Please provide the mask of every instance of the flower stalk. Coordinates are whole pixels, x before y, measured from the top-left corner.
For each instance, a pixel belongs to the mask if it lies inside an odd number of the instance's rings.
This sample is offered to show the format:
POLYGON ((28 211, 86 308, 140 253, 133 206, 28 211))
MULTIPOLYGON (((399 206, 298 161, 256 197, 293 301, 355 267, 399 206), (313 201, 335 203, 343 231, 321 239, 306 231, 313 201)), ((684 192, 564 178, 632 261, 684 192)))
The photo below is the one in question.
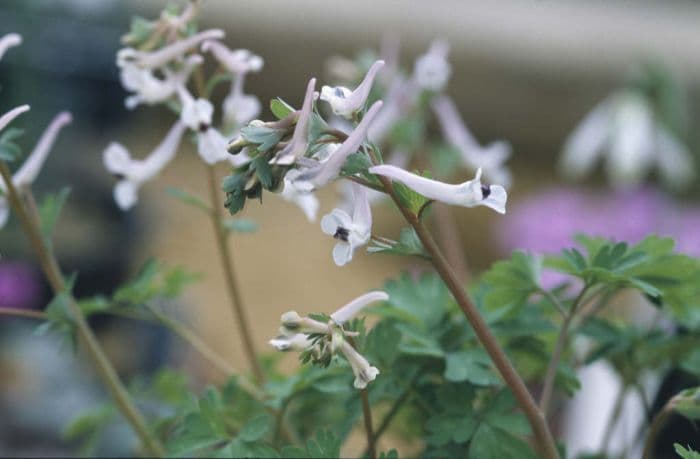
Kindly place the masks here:
POLYGON ((113 398, 117 406, 129 423, 139 438, 149 455, 160 457, 165 456, 165 450, 156 437, 152 434, 143 417, 136 407, 127 390, 120 380, 115 370, 88 324, 81 310, 72 294, 66 290, 66 285, 56 258, 46 245, 40 231, 38 216, 35 212, 30 212, 23 203, 19 193, 14 185, 10 171, 5 162, 0 161, 0 174, 6 186, 8 198, 15 213, 19 218, 30 241, 39 258, 41 266, 50 284, 54 294, 68 293, 68 305, 79 335, 100 376, 113 398))
POLYGON ((367 389, 365 388, 360 390, 360 395, 362 402, 363 413, 365 430, 368 444, 367 448, 370 459, 376 459, 376 454, 375 437, 373 431, 372 418, 367 389))

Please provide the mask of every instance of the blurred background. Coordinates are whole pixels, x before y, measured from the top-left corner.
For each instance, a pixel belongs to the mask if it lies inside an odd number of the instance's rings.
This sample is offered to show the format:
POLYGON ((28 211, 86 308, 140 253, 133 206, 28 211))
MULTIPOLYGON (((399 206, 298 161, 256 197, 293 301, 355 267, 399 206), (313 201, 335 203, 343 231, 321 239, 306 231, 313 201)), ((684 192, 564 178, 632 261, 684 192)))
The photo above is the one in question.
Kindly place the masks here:
MULTIPOLYGON (((700 256, 696 184, 679 191, 660 187, 654 175, 639 188, 612 191, 602 168, 576 186, 564 181, 556 168, 566 138, 595 105, 623 86, 642 68, 653 68, 661 89, 671 91, 678 117, 678 138, 697 159, 697 91, 700 80, 700 3, 693 1, 476 1, 444 0, 429 2, 370 1, 324 2, 319 0, 246 2, 205 0, 201 26, 226 29, 226 45, 249 49, 265 58, 264 69, 247 80, 246 91, 259 97, 265 107, 260 119, 270 119, 267 102, 278 95, 298 107, 310 75, 328 84, 328 57, 355 57, 363 48, 377 50, 387 33, 400 38, 401 63, 408 70, 436 37, 449 41, 452 73, 448 88, 468 126, 482 143, 504 138, 512 144, 514 153, 509 163, 514 175, 506 218, 482 208, 452 212, 460 234, 459 242, 474 275, 515 248, 557 251, 579 230, 636 241, 652 231, 677 237, 684 252, 700 256)), ((21 142, 26 151, 56 113, 68 109, 75 117, 72 125, 64 130, 35 187, 37 196, 69 185, 73 191, 58 226, 55 245, 65 273, 79 273, 75 291, 78 298, 111 291, 152 256, 204 275, 179 301, 177 313, 200 332, 207 342, 241 370, 246 366, 229 307, 210 223, 199 212, 166 195, 168 185, 206 195, 206 169, 188 141, 159 179, 144 186, 136 209, 122 213, 112 201, 113 179, 102 166, 102 150, 115 139, 138 157, 151 152, 172 122, 172 114, 160 108, 142 107, 132 113, 126 109, 114 57, 133 14, 154 19, 166 2, 155 1, 63 0, 6 0, 0 3, 0 35, 15 31, 25 38, 22 46, 9 51, 0 64, 0 113, 25 102, 33 109, 14 124, 26 130, 21 142)), ((332 242, 291 203, 266 195, 264 205, 248 204, 243 215, 259 223, 258 233, 232 235, 232 252, 245 304, 249 309, 258 349, 267 349, 267 340, 276 334, 280 314, 292 308, 302 313, 332 310, 402 271, 423 268, 411 260, 358 252, 352 263, 339 269, 331 259, 332 242)), ((62 353, 50 336, 35 337, 31 320, 1 317, 0 332, 0 455, 72 455, 75 451, 59 438, 62 428, 78 410, 97 404, 102 396, 89 369, 81 368, 66 348, 62 353)), ((167 363, 188 368, 198 382, 216 381, 218 376, 161 328, 123 320, 101 319, 93 323, 125 377, 154 370, 167 363)), ((0 232, 0 307, 42 309, 51 296, 15 219, 0 232)), ((402 219, 388 204, 380 204, 374 210, 374 233, 397 238, 402 219)), ((127 432, 116 431, 104 451, 128 454, 127 432)), ((321 216, 334 207, 339 196, 332 188, 321 193, 321 216)))

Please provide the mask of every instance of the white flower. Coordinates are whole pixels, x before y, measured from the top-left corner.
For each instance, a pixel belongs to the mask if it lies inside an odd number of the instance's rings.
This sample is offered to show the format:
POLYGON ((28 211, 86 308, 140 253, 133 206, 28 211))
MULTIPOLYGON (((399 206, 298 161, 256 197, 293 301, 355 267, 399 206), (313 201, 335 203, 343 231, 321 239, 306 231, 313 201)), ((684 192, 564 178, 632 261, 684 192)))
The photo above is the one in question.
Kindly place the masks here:
POLYGON ((326 161, 305 170, 294 179, 298 186, 311 190, 323 187, 337 178, 348 156, 359 149, 367 134, 367 130, 381 108, 383 101, 377 101, 371 106, 355 129, 348 137, 330 156, 326 161))
POLYGON ((309 191, 298 187, 293 179, 300 173, 296 168, 288 171, 284 178, 284 187, 280 195, 284 199, 295 204, 300 207, 309 221, 314 223, 320 205, 317 197, 309 191))
POLYGON ((332 252, 334 262, 340 267, 352 260, 354 251, 368 242, 371 236, 372 219, 370 206, 365 188, 353 182, 354 190, 353 216, 341 209, 334 209, 322 218, 321 225, 322 231, 338 240, 332 252))
POLYGON ((141 68, 131 62, 125 62, 121 67, 120 78, 123 87, 134 94, 130 96, 125 100, 125 104, 128 109, 133 109, 141 103, 152 105, 166 101, 174 95, 177 91, 178 87, 184 86, 195 68, 203 62, 202 57, 198 55, 192 55, 187 58, 182 65, 181 69, 176 72, 168 70, 164 72, 166 78, 159 78, 154 75, 153 70, 141 68))
POLYGON ((195 100, 184 87, 180 86, 178 91, 182 104, 180 119, 186 126, 197 133, 197 142, 198 152, 201 158, 208 164, 214 164, 220 161, 229 160, 228 147, 228 142, 223 135, 211 126, 214 110, 213 106, 208 100, 200 98, 195 100))
POLYGON ((124 48, 118 51, 117 56, 117 66, 122 67, 128 63, 132 63, 140 68, 149 69, 155 69, 160 68, 172 61, 183 57, 188 51, 197 46, 202 42, 207 40, 223 38, 225 34, 222 30, 216 29, 212 29, 203 31, 181 40, 172 43, 157 50, 149 52, 141 51, 131 48, 124 48))
POLYGON ((384 61, 378 59, 371 67, 358 87, 353 91, 345 87, 339 86, 337 87, 323 86, 321 91, 320 98, 329 103, 332 109, 334 114, 348 118, 352 118, 354 114, 361 110, 365 104, 375 78, 380 69, 384 66, 384 61))
POLYGON ((256 96, 248 94, 244 94, 241 89, 243 77, 237 77, 233 83, 231 91, 224 100, 222 106, 224 117, 224 123, 238 127, 244 125, 258 116, 262 107, 260 101, 256 96))
POLYGON ((368 383, 376 379, 376 377, 379 373, 379 370, 375 367, 370 365, 369 362, 348 343, 344 341, 341 347, 342 352, 350 364, 355 376, 354 385, 355 389, 365 389, 368 383))
POLYGON ((654 165, 658 166, 663 180, 673 187, 681 187, 689 184, 694 177, 694 167, 692 163, 692 157, 686 147, 670 133, 664 125, 655 119, 653 108, 643 95, 629 90, 624 90, 616 93, 597 105, 581 122, 568 138, 564 147, 560 165, 563 172, 571 178, 579 178, 591 172, 597 160, 607 154, 606 168, 609 179, 616 185, 637 185, 654 165))
POLYGON ((447 56, 449 51, 449 46, 445 41, 435 40, 431 45, 427 53, 417 59, 414 66, 413 79, 418 86, 423 89, 433 91, 440 91, 445 87, 449 79, 451 72, 451 66, 447 60, 447 56))
POLYGON ((109 172, 119 177, 119 181, 114 188, 114 197, 117 204, 122 210, 127 210, 134 206, 138 199, 138 190, 142 184, 156 176, 175 156, 186 126, 178 120, 172 127, 162 142, 144 159, 132 159, 127 149, 117 142, 109 145, 103 154, 103 161, 106 168, 109 172))
POLYGON ((472 170, 482 169, 485 177, 491 182, 498 183, 507 188, 511 185, 511 174, 504 164, 511 154, 511 148, 509 143, 502 141, 496 141, 482 147, 467 128, 462 120, 452 99, 447 96, 439 96, 432 101, 432 108, 441 126, 443 134, 449 143, 459 151, 464 164, 472 170))
POLYGON ((389 87, 385 98, 385 102, 383 107, 370 127, 367 136, 370 141, 378 144, 382 143, 385 138, 395 124, 415 105, 418 94, 415 83, 411 80, 407 80, 398 74, 389 87))
POLYGON ((17 46, 22 43, 22 37, 18 34, 14 33, 10 33, 5 35, 0 38, 0 61, 5 53, 9 48, 17 46))
POLYGON ((294 164, 297 160, 305 155, 308 145, 308 139, 311 113, 312 109, 316 79, 312 78, 308 82, 301 110, 300 109, 294 131, 291 139, 288 143, 276 156, 271 162, 272 164, 289 165, 294 164))
POLYGON ((248 50, 242 49, 231 50, 221 43, 214 40, 207 40, 202 44, 201 49, 204 52, 211 52, 214 56, 228 72, 236 75, 240 75, 252 72, 259 72, 262 68, 264 64, 264 60, 259 56, 254 54, 248 50))
POLYGON ((339 351, 343 354, 350 364, 355 377, 354 387, 360 389, 366 388, 367 384, 375 379, 379 372, 377 368, 370 365, 366 358, 353 348, 345 338, 349 336, 358 336, 358 332, 344 331, 343 324, 357 315, 360 311, 373 302, 388 300, 389 296, 383 291, 373 291, 365 294, 351 301, 330 315, 331 319, 326 325, 314 319, 300 316, 296 311, 288 311, 281 316, 281 335, 269 341, 274 348, 280 351, 286 351, 290 350, 299 351, 313 350, 314 360, 329 362, 333 355, 339 351), (313 343, 308 334, 325 335, 313 343))
POLYGON ((425 197, 452 205, 456 205, 465 207, 486 206, 504 215, 507 196, 506 190, 501 185, 482 185, 480 180, 481 174, 481 169, 477 170, 475 179, 460 184, 448 184, 416 175, 394 166, 388 165, 380 165, 369 168, 369 173, 385 176, 402 183, 425 197))
MULTIPOLYGON (((29 187, 34 182, 47 158, 61 129, 72 121, 72 117, 70 113, 66 112, 60 112, 52 121, 42 134, 36 144, 34 148, 22 165, 13 175, 12 180, 14 187, 21 191, 25 188, 29 187)), ((14 117, 23 112, 29 110, 29 106, 25 105, 17 108, 0 117, 0 132, 14 117)), ((0 228, 4 226, 9 215, 9 211, 5 197, 0 197, 0 228)), ((6 184, 0 179, 0 191, 6 192, 6 184)))

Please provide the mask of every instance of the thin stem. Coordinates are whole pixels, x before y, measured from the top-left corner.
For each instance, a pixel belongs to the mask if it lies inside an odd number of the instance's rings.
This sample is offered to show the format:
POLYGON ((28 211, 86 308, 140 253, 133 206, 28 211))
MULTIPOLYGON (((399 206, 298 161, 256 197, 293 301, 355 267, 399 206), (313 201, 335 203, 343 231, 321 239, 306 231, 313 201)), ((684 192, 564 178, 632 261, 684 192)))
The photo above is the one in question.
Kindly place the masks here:
POLYGON ((494 363, 504 381, 514 395, 520 407, 526 416, 532 428, 540 453, 547 459, 559 458, 559 454, 543 413, 539 409, 523 380, 517 372, 502 348, 472 301, 467 295, 462 287, 460 279, 456 276, 446 259, 430 234, 419 218, 403 205, 393 188, 391 181, 386 177, 378 176, 386 191, 391 197, 406 220, 415 230, 427 253, 431 255, 431 261, 436 270, 443 280, 470 323, 477 337, 494 363))
POLYGON ((366 388, 360 390, 360 394, 362 402, 365 429, 367 441, 367 448, 369 455, 370 459, 376 459, 375 437, 373 432, 371 411, 369 403, 368 392, 366 388))
POLYGON ((670 399, 662 409, 655 417, 651 425, 644 445, 643 454, 643 459, 652 459, 654 456, 656 441, 661 431, 665 425, 668 419, 673 412, 673 408, 674 398, 670 399))
POLYGON ((14 308, 0 307, 0 316, 4 315, 7 316, 27 318, 36 319, 46 319, 46 314, 40 311, 30 310, 18 308, 14 308))
MULTIPOLYGON (((156 437, 152 435, 143 417, 134 404, 130 396, 93 333, 75 299, 67 289, 56 258, 47 246, 40 232, 39 219, 34 208, 29 209, 23 204, 19 194, 12 181, 11 173, 5 162, 0 161, 0 173, 6 185, 8 198, 15 213, 20 220, 33 247, 38 256, 43 270, 55 294, 66 294, 68 306, 79 335, 102 380, 107 387, 119 409, 130 424, 150 455, 161 457, 165 455, 165 450, 156 437)), ((25 193, 29 198, 29 202, 33 202, 30 189, 26 189, 25 193)))
POLYGON ((570 310, 567 312, 556 297, 549 292, 543 289, 545 295, 560 311, 564 313, 564 317, 555 346, 554 351, 552 355, 546 373, 542 393, 541 392, 539 407, 545 418, 547 417, 552 396, 557 372, 562 354, 567 342, 569 328, 572 321, 583 298, 589 287, 587 284, 581 291, 574 301, 570 310))
POLYGON ((227 234, 222 224, 223 219, 222 210, 222 205, 219 198, 220 191, 218 187, 215 168, 211 165, 207 167, 210 198, 212 210, 210 215, 221 261, 225 276, 224 276, 232 310, 237 322, 243 345, 244 351, 258 383, 264 383, 265 377, 262 369, 257 359, 252 337, 250 333, 250 328, 245 309, 239 294, 240 290, 237 284, 227 234))

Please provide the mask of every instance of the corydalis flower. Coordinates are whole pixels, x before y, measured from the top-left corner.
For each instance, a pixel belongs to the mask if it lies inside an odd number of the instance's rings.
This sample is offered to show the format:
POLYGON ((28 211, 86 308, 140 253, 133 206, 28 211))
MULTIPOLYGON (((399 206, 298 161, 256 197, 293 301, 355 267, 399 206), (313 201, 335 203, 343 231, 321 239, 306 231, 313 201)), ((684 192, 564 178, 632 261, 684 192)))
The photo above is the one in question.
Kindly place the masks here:
POLYGON ((187 127, 178 121, 172 127, 162 142, 144 159, 133 159, 125 147, 116 142, 109 145, 103 154, 103 162, 108 171, 118 177, 119 181, 114 188, 114 197, 117 204, 122 210, 127 210, 134 206, 138 200, 138 190, 142 184, 156 176, 173 158, 177 152, 182 137, 187 127))
POLYGON ((571 178, 579 178, 591 172, 597 160, 607 153, 607 172, 610 180, 617 185, 637 185, 652 166, 657 165, 662 179, 672 187, 681 187, 689 184, 694 177, 694 168, 691 155, 687 149, 667 128, 657 121, 650 102, 641 94, 629 90, 617 92, 602 102, 589 113, 567 139, 561 160, 561 170, 571 178))
POLYGON ((353 300, 330 315, 331 319, 327 324, 308 317, 302 317, 295 311, 290 311, 282 315, 281 320, 280 336, 270 340, 270 344, 279 351, 293 351, 311 352, 314 362, 327 365, 335 354, 340 351, 350 364, 355 377, 354 387, 360 389, 366 388, 367 384, 375 379, 380 372, 345 339, 350 336, 357 336, 356 332, 345 331, 343 324, 354 317, 369 304, 378 301, 386 301, 390 297, 383 291, 374 291, 363 295, 353 300), (312 333, 314 338, 310 339, 312 333))
POLYGON ((475 179, 459 184, 448 184, 416 175, 394 166, 386 165, 380 165, 369 168, 369 173, 385 176, 402 183, 411 189, 428 198, 452 205, 456 205, 465 207, 486 206, 504 215, 507 198, 507 191, 501 185, 485 185, 481 183, 481 169, 477 170, 475 179))
MULTIPOLYGON (((52 148, 61 129, 72 121, 72 117, 70 113, 66 112, 60 112, 52 121, 40 137, 32 151, 19 169, 13 175, 12 180, 14 187, 21 191, 25 188, 29 187, 34 182, 42 168, 52 148)), ((29 110, 29 106, 25 105, 17 108, 0 117, 0 131, 14 118, 25 111, 29 110)), ((6 201, 4 197, 0 197, 0 227, 4 226, 7 220, 9 213, 9 209, 6 201)), ((5 183, 0 180, 0 190, 4 193, 7 191, 5 183)))
POLYGON ((175 72, 164 68, 165 78, 159 78, 154 75, 153 70, 141 68, 130 62, 123 62, 121 66, 120 78, 123 87, 127 90, 134 93, 125 99, 125 106, 129 109, 133 109, 141 103, 151 105, 166 101, 176 94, 179 87, 184 86, 195 68, 203 62, 202 57, 198 55, 191 55, 183 62, 181 68, 175 72))
POLYGON ((481 168, 485 177, 492 182, 500 184, 507 188, 511 182, 511 175, 509 170, 505 167, 504 162, 511 156, 511 146, 505 141, 496 141, 482 147, 463 122, 452 99, 447 96, 439 96, 432 101, 432 108, 441 126, 443 134, 450 144, 458 150, 464 164, 469 168, 473 170, 481 168))
POLYGON ((371 236, 372 215, 369 202, 365 188, 353 182, 354 199, 352 215, 341 209, 336 208, 322 218, 321 227, 323 232, 338 240, 332 252, 334 263, 340 267, 351 261, 355 250, 368 242, 371 236))
POLYGON ((184 39, 176 41, 158 50, 149 52, 128 48, 121 49, 117 54, 117 64, 121 67, 128 64, 133 64, 144 69, 155 69, 160 68, 174 60, 181 58, 189 51, 197 46, 204 41, 223 38, 225 34, 222 30, 216 29, 211 29, 206 31, 200 32, 184 39))
POLYGON ((207 164, 212 164, 229 159, 228 150, 228 142, 219 131, 212 127, 212 121, 214 109, 212 104, 208 100, 201 98, 195 100, 184 87, 179 87, 178 90, 182 104, 182 109, 180 115, 181 122, 197 133, 197 149, 200 156, 207 164))
POLYGON ((276 156, 270 163, 284 165, 289 165, 293 164, 300 158, 304 156, 308 147, 308 139, 311 113, 312 109, 316 79, 312 78, 308 82, 301 110, 299 112, 294 131, 291 139, 288 143, 276 156))
POLYGON ((423 89, 433 91, 440 91, 445 87, 451 74, 451 67, 447 59, 449 48, 447 42, 440 40, 436 40, 431 45, 427 53, 417 59, 414 66, 413 79, 417 86, 423 89))
POLYGON ((339 86, 335 87, 323 86, 321 90, 320 98, 330 104, 333 112, 337 115, 347 118, 351 118, 364 107, 370 92, 372 85, 377 74, 384 65, 384 61, 378 59, 371 67, 358 87, 353 91, 345 87, 339 86))
POLYGON ((382 101, 377 101, 369 109, 353 132, 347 138, 329 157, 326 161, 303 170, 294 180, 298 187, 306 189, 310 191, 316 189, 320 188, 330 183, 338 177, 343 166, 348 156, 359 149, 366 136, 369 127, 379 111, 382 105, 382 101))
POLYGON ((17 46, 22 43, 22 37, 18 34, 14 33, 10 33, 5 35, 0 38, 0 60, 2 59, 5 53, 9 48, 17 46))
POLYGON ((288 171, 284 178, 284 187, 280 195, 284 199, 295 204, 300 207, 309 221, 312 222, 316 220, 316 216, 320 205, 318 198, 311 192, 307 190, 298 188, 295 181, 296 178, 300 172, 296 168, 288 171))

